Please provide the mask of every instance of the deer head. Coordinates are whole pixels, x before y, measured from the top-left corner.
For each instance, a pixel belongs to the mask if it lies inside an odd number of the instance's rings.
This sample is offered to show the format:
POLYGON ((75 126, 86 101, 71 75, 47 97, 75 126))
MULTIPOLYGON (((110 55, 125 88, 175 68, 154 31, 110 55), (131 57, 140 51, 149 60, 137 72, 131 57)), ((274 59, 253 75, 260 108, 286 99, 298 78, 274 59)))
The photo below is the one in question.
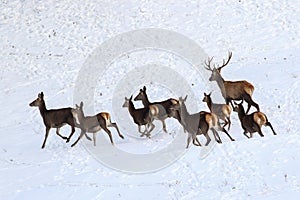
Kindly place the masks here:
POLYGON ((217 77, 221 77, 221 72, 222 68, 226 66, 229 62, 232 56, 232 52, 227 53, 229 54, 228 57, 227 61, 226 62, 223 58, 223 64, 221 66, 217 66, 217 69, 215 65, 211 66, 211 61, 213 60, 213 56, 212 58, 208 58, 208 59, 207 63, 205 60, 205 62, 206 67, 204 68, 212 72, 212 74, 210 78, 209 77, 209 81, 215 81, 219 78, 217 77))
POLYGON ((245 114, 245 111, 243 105, 243 101, 242 99, 241 103, 238 103, 234 102, 235 106, 236 105, 233 109, 234 112, 245 114))
POLYGON ((76 104, 75 103, 75 108, 71 110, 71 111, 74 117, 75 115, 77 119, 77 117, 80 119, 84 117, 83 108, 83 102, 81 102, 79 106, 76 104))
POLYGON ((132 94, 131 97, 129 99, 126 97, 125 96, 125 101, 123 105, 121 106, 124 107, 129 107, 129 103, 132 101, 132 94))
POLYGON ((210 97, 212 93, 211 91, 209 94, 204 93, 204 97, 202 101, 204 102, 208 102, 211 101, 211 97, 210 97))
POLYGON ((40 94, 39 92, 37 99, 30 103, 29 106, 31 106, 34 107, 32 106, 38 107, 43 103, 44 99, 43 100, 44 95, 42 91, 40 94))
POLYGON ((138 95, 134 98, 134 101, 142 100, 146 98, 146 88, 144 85, 143 89, 140 89, 140 91, 138 95))

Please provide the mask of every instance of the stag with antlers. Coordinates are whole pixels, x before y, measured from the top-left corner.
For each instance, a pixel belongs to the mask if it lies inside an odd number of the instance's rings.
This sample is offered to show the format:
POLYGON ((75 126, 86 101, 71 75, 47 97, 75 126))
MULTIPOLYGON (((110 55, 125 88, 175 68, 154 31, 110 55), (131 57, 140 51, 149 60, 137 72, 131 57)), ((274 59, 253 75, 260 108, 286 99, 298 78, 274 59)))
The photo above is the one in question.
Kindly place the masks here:
POLYGON ((252 100, 252 95, 254 90, 254 86, 250 83, 245 80, 239 81, 225 81, 221 75, 221 71, 229 62, 232 56, 232 52, 229 52, 229 56, 226 62, 223 58, 223 63, 222 65, 217 67, 213 66, 213 69, 211 66, 211 62, 213 59, 213 57, 208 59, 208 62, 205 62, 206 67, 204 68, 212 72, 211 76, 208 81, 216 81, 227 104, 230 102, 231 105, 234 109, 234 106, 232 102, 232 100, 244 100, 248 103, 248 107, 246 113, 248 113, 250 109, 251 106, 254 106, 259 112, 259 105, 252 100))

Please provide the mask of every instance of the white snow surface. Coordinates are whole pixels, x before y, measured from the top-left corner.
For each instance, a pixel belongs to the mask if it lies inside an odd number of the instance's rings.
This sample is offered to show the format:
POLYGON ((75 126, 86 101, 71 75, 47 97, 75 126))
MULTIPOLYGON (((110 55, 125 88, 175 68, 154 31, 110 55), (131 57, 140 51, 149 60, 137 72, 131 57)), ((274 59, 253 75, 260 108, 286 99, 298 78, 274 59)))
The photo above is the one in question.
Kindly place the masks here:
MULTIPOLYGON (((300 115, 300 66, 300 1, 245 0, 161 1, 105 1, 77 1, 44 1, 32 0, 2 1, 0 3, 0 80, 1 106, 0 135, 0 199, 300 199, 300 137, 297 131, 300 124, 297 119, 300 115), (56 135, 54 129, 51 130, 45 149, 41 150, 45 129, 38 108, 29 107, 29 103, 34 100, 39 92, 44 91, 46 104, 49 109, 74 106, 73 97, 74 88, 79 70, 91 53, 106 40, 124 32, 145 28, 160 28, 175 31, 193 40, 219 63, 226 57, 229 50, 234 53, 230 65, 223 69, 223 77, 228 80, 247 80, 255 86, 253 98, 268 117, 278 135, 274 136, 268 127, 262 127, 265 137, 261 138, 257 133, 250 140, 244 136, 236 113, 231 114, 232 126, 230 133, 237 141, 231 142, 224 134, 220 134, 224 144, 216 144, 210 153, 204 158, 199 157, 202 147, 191 146, 181 158, 170 165, 156 172, 140 174, 133 174, 116 171, 95 160, 85 149, 81 142, 72 148, 56 135)), ((172 140, 172 136, 162 133, 158 140, 149 139, 141 140, 141 144, 133 143, 127 138, 121 141, 114 132, 115 147, 122 146, 132 152, 139 152, 144 147, 156 150, 166 141, 172 140)), ((159 56, 148 57, 152 54, 146 51, 144 55, 131 60, 135 64, 145 57, 151 62, 155 62, 159 56)), ((206 106, 201 102, 205 89, 195 85, 197 89, 201 110, 207 110, 206 106)), ((151 93, 150 100, 158 100, 166 98, 153 87, 151 93)), ((118 76, 120 72, 114 70, 103 75, 105 79, 118 76)), ((64 127, 61 131, 63 135, 69 135, 70 127, 64 127)), ((77 129, 71 141, 72 144, 81 132, 77 129)), ((109 97, 108 89, 103 89, 103 97, 109 97)), ((101 102, 96 102, 96 111, 100 112, 101 102)), ((166 124, 170 126, 177 121, 168 120, 166 124)), ((203 144, 205 137, 199 136, 203 144)), ((97 88, 108 87, 99 84, 97 88)), ((176 63, 171 55, 171 62, 176 63)), ((127 66, 131 63, 123 61, 127 66)))

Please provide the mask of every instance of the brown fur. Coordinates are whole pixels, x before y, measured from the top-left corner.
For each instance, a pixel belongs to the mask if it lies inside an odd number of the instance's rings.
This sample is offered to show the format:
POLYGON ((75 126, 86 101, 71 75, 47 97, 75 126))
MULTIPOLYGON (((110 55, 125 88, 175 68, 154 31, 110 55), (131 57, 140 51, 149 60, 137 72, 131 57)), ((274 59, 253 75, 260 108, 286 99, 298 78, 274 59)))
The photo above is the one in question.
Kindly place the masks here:
POLYGON ((70 146, 74 147, 83 136, 86 132, 93 133, 93 136, 94 146, 96 146, 96 133, 102 129, 107 133, 110 139, 112 145, 114 145, 111 132, 108 128, 109 127, 114 127, 117 131, 119 135, 120 138, 124 139, 124 137, 120 132, 116 123, 111 122, 111 118, 109 113, 105 112, 98 113, 97 115, 93 116, 85 116, 83 110, 83 102, 81 102, 79 107, 77 104, 75 109, 72 109, 72 113, 74 117, 75 118, 80 122, 79 127, 81 129, 81 133, 77 140, 70 146))
POLYGON ((176 112, 176 115, 172 115, 170 114, 171 112, 170 108, 179 104, 178 100, 171 98, 164 101, 158 102, 149 102, 149 100, 146 91, 146 86, 144 86, 140 91, 138 95, 134 98, 134 101, 142 101, 143 104, 145 108, 148 107, 156 106, 157 107, 149 110, 152 112, 153 119, 159 120, 163 123, 162 124, 164 132, 167 132, 165 121, 165 119, 169 117, 173 117, 177 119, 180 123, 180 117, 179 112, 176 112), (154 113, 153 109, 157 110, 154 113))
POLYGON ((242 104, 243 102, 239 103, 241 104, 236 104, 236 106, 234 109, 235 112, 238 112, 238 114, 242 127, 244 130, 244 135, 248 138, 249 138, 253 137, 253 133, 258 132, 261 137, 265 137, 264 136, 261 130, 262 125, 270 127, 274 135, 276 135, 276 134, 271 124, 268 120, 265 114, 261 112, 257 111, 253 113, 248 115, 246 114, 242 104), (250 137, 246 134, 249 133, 250 133, 250 137))
POLYGON ((230 129, 231 121, 230 122, 231 107, 229 105, 225 104, 217 104, 213 103, 211 97, 211 93, 208 94, 204 93, 204 97, 202 101, 207 103, 207 105, 212 113, 216 114, 218 118, 225 122, 223 129, 228 123, 228 130, 230 129))
POLYGON ((43 144, 41 148, 43 149, 45 147, 46 141, 48 137, 50 129, 53 128, 57 128, 56 133, 57 135, 66 140, 66 142, 69 142, 71 138, 75 131, 75 123, 71 110, 71 108, 65 108, 48 110, 45 104, 43 91, 42 93, 38 94, 38 98, 29 104, 30 106, 34 106, 39 108, 41 116, 42 116, 44 124, 46 128, 46 131, 44 140, 43 144), (59 132, 59 129, 66 124, 70 125, 72 129, 71 133, 70 133, 69 137, 62 136, 59 132))
MULTIPOLYGON (((216 130, 220 130, 226 133, 229 138, 234 141, 234 139, 230 136, 226 130, 219 125, 217 116, 215 114, 203 111, 193 114, 189 114, 186 107, 185 103, 187 96, 184 98, 180 97, 179 100, 179 105, 173 107, 172 110, 181 112, 180 113, 181 119, 181 123, 184 129, 185 130, 189 133, 187 141, 187 145, 186 148, 188 148, 192 138, 193 140, 193 144, 197 146, 201 146, 201 145, 197 138, 197 135, 203 134, 206 138, 207 141, 205 145, 207 146, 210 142, 211 140, 208 134, 208 130, 212 131, 217 142, 222 143, 220 138, 219 135, 216 130)), ((175 113, 177 112, 173 112, 171 113, 175 113)))
POLYGON ((229 56, 227 61, 226 63, 224 59, 223 61, 223 65, 217 68, 215 67, 212 68, 210 65, 211 65, 212 58, 207 61, 206 65, 206 69, 212 72, 211 77, 208 79, 211 81, 216 81, 227 104, 231 103, 231 106, 234 107, 233 103, 232 105, 232 100, 244 100, 248 103, 248 107, 246 113, 248 113, 250 109, 251 106, 254 106, 259 112, 259 105, 252 100, 252 95, 254 90, 254 86, 250 83, 244 80, 242 81, 225 81, 221 75, 221 69, 226 66, 229 62, 232 56, 232 54, 230 51, 229 56))
POLYGON ((138 125, 138 131, 143 134, 141 134, 141 137, 145 135, 148 137, 152 136, 151 135, 150 132, 154 129, 155 125, 153 123, 154 118, 152 114, 152 112, 156 112, 156 110, 153 106, 150 112, 150 110, 149 107, 147 107, 136 109, 132 101, 132 95, 129 99, 126 97, 125 96, 125 101, 122 107, 127 107, 130 114, 133 119, 134 123, 138 125), (145 130, 143 133, 141 130, 141 126, 145 125, 145 130), (148 129, 150 126, 150 130, 148 132, 148 129))

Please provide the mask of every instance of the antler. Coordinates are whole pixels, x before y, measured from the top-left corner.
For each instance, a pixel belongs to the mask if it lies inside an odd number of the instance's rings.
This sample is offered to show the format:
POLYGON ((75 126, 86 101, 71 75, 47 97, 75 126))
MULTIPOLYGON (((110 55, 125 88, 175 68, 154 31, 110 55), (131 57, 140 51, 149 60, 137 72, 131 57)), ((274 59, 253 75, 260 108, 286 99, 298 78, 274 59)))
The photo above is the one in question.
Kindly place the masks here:
POLYGON ((220 70, 228 64, 232 56, 232 52, 229 52, 228 55, 228 59, 225 63, 225 61, 223 58, 223 62, 222 66, 218 66, 218 70, 220 70))
POLYGON ((213 57, 209 58, 208 57, 208 62, 205 61, 205 65, 208 66, 204 68, 208 70, 210 71, 214 71, 213 70, 210 65, 211 65, 211 61, 213 60, 213 57))

